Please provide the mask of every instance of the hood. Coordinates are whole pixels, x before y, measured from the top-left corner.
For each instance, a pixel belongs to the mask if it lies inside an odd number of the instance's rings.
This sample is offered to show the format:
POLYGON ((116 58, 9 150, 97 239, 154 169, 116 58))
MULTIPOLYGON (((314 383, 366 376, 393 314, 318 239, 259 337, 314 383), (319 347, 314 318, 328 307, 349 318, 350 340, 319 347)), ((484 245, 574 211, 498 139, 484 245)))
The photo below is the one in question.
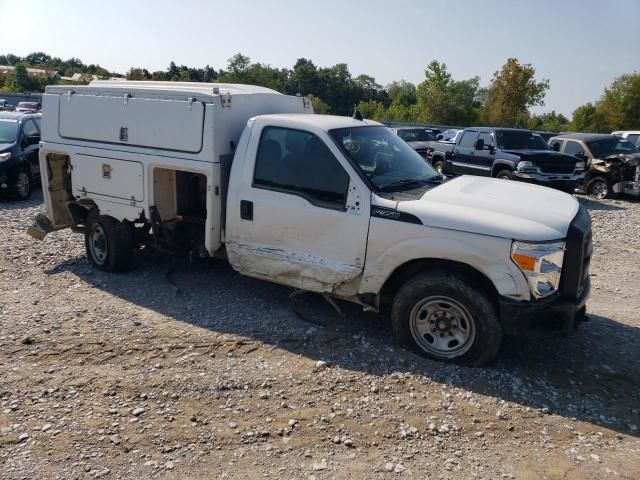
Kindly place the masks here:
POLYGON ((415 215, 421 220, 424 225, 498 237, 529 241, 545 241, 565 238, 570 223, 577 213, 579 206, 578 201, 570 195, 553 189, 524 183, 472 176, 460 176, 428 191, 417 200, 398 201, 397 210, 415 215))
POLYGON ((5 152, 3 151, 11 149, 14 145, 14 143, 0 143, 0 153, 5 152))
POLYGON ((622 162, 631 166, 638 165, 640 164, 640 153, 633 153, 631 154, 616 154, 597 158, 598 160, 613 161, 618 161, 622 162))

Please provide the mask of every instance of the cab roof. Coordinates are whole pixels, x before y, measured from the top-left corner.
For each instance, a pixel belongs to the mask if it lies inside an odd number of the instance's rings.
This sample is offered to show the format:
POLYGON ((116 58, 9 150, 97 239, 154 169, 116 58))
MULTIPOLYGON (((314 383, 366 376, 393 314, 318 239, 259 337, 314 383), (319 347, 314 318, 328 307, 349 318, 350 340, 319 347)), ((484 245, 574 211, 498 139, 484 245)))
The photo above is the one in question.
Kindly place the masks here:
POLYGON ((293 121, 298 125, 304 125, 319 128, 326 131, 341 128, 350 128, 368 126, 385 126, 378 122, 370 120, 357 120, 350 117, 318 114, 267 114, 259 117, 269 120, 293 121))
POLYGON ((70 91, 81 92, 115 91, 122 90, 135 92, 192 94, 212 97, 221 93, 233 95, 262 94, 284 95, 276 91, 265 87, 241 84, 186 82, 156 81, 102 80, 96 80, 87 85, 64 85, 50 86, 46 87, 47 93, 66 93, 70 91))
POLYGON ((613 135, 609 134, 585 133, 569 133, 567 134, 561 134, 553 137, 553 139, 571 139, 583 141, 591 141, 607 139, 614 138, 618 138, 613 135))

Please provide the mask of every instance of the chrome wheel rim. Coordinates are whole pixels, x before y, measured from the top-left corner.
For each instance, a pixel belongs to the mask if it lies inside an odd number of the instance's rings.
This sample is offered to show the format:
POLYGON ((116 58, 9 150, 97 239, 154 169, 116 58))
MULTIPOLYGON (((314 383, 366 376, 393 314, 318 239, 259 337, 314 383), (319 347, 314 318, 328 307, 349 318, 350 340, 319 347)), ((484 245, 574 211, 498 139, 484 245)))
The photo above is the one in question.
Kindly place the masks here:
POLYGON ((432 296, 423 299, 416 304, 410 313, 410 331, 415 342, 424 351, 438 358, 449 359, 461 356, 469 350, 474 342, 476 334, 475 323, 471 314, 461 303, 449 297, 443 296, 432 296))
POLYGON ((89 245, 91 254, 93 259, 98 265, 102 265, 106 260, 108 251, 106 235, 103 228, 100 224, 95 224, 89 236, 89 245))
POLYGON ((605 182, 599 181, 597 181, 592 185, 591 190, 592 195, 599 199, 603 199, 607 196, 608 192, 608 188, 605 182))
POLYGON ((440 174, 442 174, 442 169, 443 171, 442 165, 441 163, 437 163, 435 167, 435 170, 440 174))
POLYGON ((18 175, 16 186, 18 193, 21 197, 25 197, 29 195, 30 189, 30 181, 29 177, 26 172, 21 171, 18 175))

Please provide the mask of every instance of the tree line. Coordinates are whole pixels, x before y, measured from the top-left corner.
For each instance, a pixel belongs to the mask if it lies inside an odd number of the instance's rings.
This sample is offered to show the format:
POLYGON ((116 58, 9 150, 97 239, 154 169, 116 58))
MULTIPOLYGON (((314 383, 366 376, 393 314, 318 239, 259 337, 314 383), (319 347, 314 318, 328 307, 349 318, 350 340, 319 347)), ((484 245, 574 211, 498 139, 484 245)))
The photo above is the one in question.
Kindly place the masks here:
POLYGON ((43 91, 47 84, 66 82, 50 78, 29 76, 26 71, 27 67, 55 70, 68 77, 80 72, 82 82, 88 82, 94 74, 102 78, 118 76, 133 80, 212 82, 254 84, 270 88, 286 94, 301 94, 310 98, 317 113, 350 115, 357 107, 365 117, 379 120, 413 122, 447 125, 487 125, 530 128, 536 130, 565 131, 608 132, 613 130, 640 129, 640 73, 635 72, 618 77, 606 88, 598 101, 580 106, 574 112, 571 120, 554 111, 540 115, 531 114, 531 107, 544 105, 544 98, 550 87, 549 80, 536 78, 534 67, 511 58, 494 74, 487 86, 481 86, 479 77, 459 80, 452 77, 445 63, 434 60, 425 68, 423 81, 417 84, 400 79, 382 87, 371 75, 362 74, 354 77, 343 62, 330 67, 319 67, 307 58, 299 58, 292 68, 276 68, 266 64, 253 62, 241 52, 231 57, 225 69, 216 69, 208 65, 202 68, 190 67, 171 62, 166 70, 150 71, 142 67, 133 67, 124 75, 111 72, 96 64, 87 65, 77 58, 65 60, 38 51, 23 57, 10 54, 0 56, 0 65, 16 66, 15 72, 0 75, 0 91, 43 91))

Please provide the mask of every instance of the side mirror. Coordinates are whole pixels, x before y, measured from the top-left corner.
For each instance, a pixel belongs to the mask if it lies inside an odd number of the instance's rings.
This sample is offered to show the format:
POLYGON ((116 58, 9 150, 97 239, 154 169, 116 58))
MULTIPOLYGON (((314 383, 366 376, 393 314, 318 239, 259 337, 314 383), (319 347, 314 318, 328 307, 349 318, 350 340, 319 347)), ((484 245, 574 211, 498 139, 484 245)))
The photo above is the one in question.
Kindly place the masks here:
POLYGON ((554 143, 551 148, 552 148, 553 151, 559 152, 560 150, 560 143, 554 143))
POLYGON ((484 146, 484 140, 482 139, 477 139, 474 146, 475 150, 483 150, 484 146))
POLYGON ((436 135, 438 136, 436 137, 438 141, 442 140, 444 138, 443 135, 439 134, 440 135, 436 135))

